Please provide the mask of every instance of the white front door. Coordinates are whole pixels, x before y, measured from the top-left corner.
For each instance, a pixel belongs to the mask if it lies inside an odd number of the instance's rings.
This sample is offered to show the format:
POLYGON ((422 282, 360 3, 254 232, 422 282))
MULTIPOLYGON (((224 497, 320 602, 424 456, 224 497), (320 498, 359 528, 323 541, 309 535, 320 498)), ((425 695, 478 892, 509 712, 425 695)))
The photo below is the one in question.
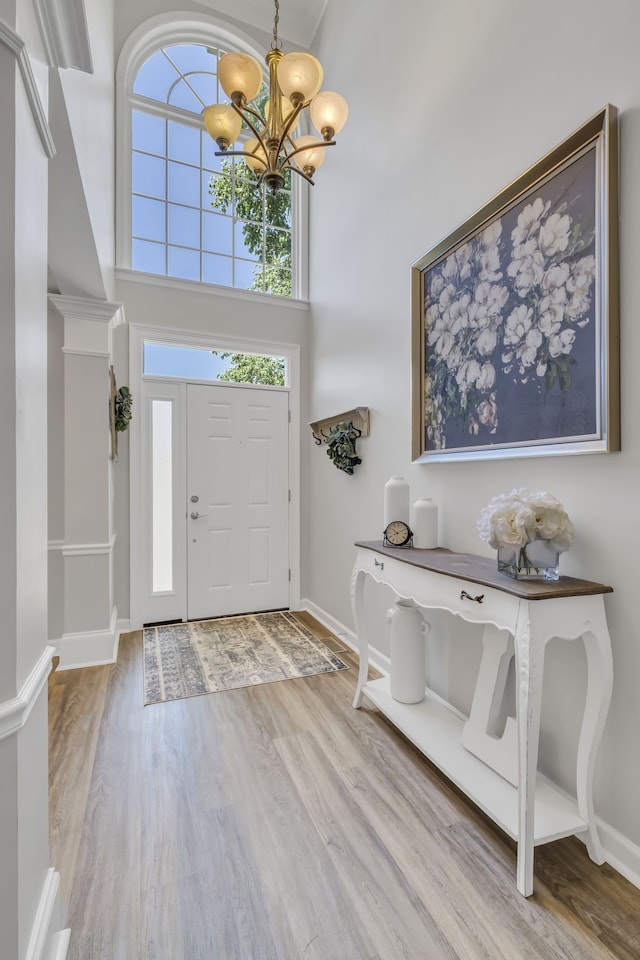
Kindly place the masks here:
POLYGON ((288 392, 273 389, 253 387, 187 384, 187 612, 190 620, 285 607, 289 606, 289 555, 288 392))

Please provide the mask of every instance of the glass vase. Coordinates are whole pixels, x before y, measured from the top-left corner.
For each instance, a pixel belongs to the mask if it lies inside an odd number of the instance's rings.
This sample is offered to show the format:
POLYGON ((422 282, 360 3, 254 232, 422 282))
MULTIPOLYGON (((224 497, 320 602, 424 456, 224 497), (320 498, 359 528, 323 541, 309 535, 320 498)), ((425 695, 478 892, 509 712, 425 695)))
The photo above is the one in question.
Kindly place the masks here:
POLYGON ((498 548, 498 571, 515 579, 555 581, 559 580, 559 552, 549 541, 542 539, 534 539, 521 546, 506 546, 498 548))

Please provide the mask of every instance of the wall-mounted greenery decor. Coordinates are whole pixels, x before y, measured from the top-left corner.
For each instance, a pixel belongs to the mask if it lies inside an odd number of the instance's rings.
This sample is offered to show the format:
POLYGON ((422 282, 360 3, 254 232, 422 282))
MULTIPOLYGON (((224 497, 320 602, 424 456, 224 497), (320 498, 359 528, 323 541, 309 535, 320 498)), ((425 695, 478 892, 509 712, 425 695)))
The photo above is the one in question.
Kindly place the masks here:
POLYGON ((110 394, 109 409, 111 440, 111 459, 118 460, 118 433, 127 430, 132 417, 132 408, 133 398, 128 387, 117 387, 112 364, 109 369, 110 379, 110 394))
POLYGON ((331 427, 327 441, 327 453, 336 467, 352 476, 355 467, 363 461, 357 456, 356 447, 356 439, 361 436, 361 431, 353 426, 353 422, 344 422, 331 427))
POLYGON ((370 416, 368 407, 358 407, 339 415, 320 419, 311 423, 310 426, 317 445, 327 443, 327 453, 338 468, 351 475, 354 471, 354 467, 362 462, 356 451, 356 439, 368 436, 370 431, 370 416))

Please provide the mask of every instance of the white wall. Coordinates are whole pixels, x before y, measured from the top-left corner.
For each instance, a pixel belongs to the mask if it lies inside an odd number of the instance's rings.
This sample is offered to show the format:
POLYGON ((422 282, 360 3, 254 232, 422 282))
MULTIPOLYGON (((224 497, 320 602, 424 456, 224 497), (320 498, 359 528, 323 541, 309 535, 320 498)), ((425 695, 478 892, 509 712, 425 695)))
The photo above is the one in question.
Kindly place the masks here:
POLYGON ((93 66, 92 75, 73 69, 60 70, 59 81, 73 143, 74 154, 70 163, 66 214, 78 220, 78 226, 83 232, 83 243, 92 245, 102 276, 102 290, 95 284, 89 289, 82 283, 82 271, 76 266, 75 277, 72 263, 64 273, 59 292, 66 294, 111 298, 113 286, 114 248, 115 165, 114 150, 114 79, 113 2, 102 0, 84 0, 93 66), (79 171, 79 184, 73 178, 76 163, 79 171), (84 215, 89 222, 84 227, 84 215))
MULTIPOLYGON (((313 419, 361 404, 371 406, 371 436, 359 444, 364 463, 351 478, 337 471, 309 439, 309 524, 307 597, 350 627, 349 584, 354 540, 381 537, 383 484, 391 474, 409 478, 412 496, 434 496, 440 508, 440 545, 456 550, 491 555, 475 531, 480 510, 493 495, 519 485, 551 490, 564 503, 577 529, 575 544, 562 558, 562 573, 613 584, 616 592, 605 600, 614 652, 615 689, 596 774, 596 813, 634 844, 640 844, 640 766, 637 762, 640 664, 634 550, 640 534, 640 517, 636 508, 640 444, 634 413, 640 404, 640 383, 633 364, 640 351, 640 329, 634 316, 640 295, 640 224, 635 214, 640 202, 640 87, 637 80, 637 39, 640 29, 640 7, 625 0, 579 0, 527 2, 523 0, 451 0, 447 5, 400 0, 391 8, 380 0, 330 1, 314 50, 322 61, 329 88, 343 92, 350 102, 350 120, 319 174, 312 196, 310 298, 312 303, 310 415, 313 419), (498 192, 610 101, 621 111, 621 225, 622 453, 470 463, 411 465, 410 352, 410 265, 498 192), (365 52, 369 67, 360 69, 365 52)), ((549 656, 541 762, 558 781, 572 786, 571 759, 576 737, 574 715, 584 697, 584 661, 580 645, 554 644, 549 656)), ((379 620, 390 598, 369 591, 377 646, 388 651, 386 633, 379 620)), ((457 659, 455 669, 465 671, 464 658, 457 659)))

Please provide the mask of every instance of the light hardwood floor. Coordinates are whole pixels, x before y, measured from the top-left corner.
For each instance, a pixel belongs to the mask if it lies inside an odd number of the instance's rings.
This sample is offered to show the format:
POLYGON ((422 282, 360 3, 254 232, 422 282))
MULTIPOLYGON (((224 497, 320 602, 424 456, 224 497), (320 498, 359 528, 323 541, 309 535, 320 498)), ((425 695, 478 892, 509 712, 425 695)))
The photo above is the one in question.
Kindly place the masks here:
POLYGON ((51 862, 61 873, 61 895, 69 903, 70 960, 613 960, 640 959, 640 892, 607 866, 595 867, 577 839, 559 841, 536 850, 535 895, 526 901, 515 890, 515 846, 444 780, 371 707, 351 708, 357 670, 236 690, 145 707, 142 703, 141 633, 122 637, 117 665, 54 673, 50 682, 51 862))

